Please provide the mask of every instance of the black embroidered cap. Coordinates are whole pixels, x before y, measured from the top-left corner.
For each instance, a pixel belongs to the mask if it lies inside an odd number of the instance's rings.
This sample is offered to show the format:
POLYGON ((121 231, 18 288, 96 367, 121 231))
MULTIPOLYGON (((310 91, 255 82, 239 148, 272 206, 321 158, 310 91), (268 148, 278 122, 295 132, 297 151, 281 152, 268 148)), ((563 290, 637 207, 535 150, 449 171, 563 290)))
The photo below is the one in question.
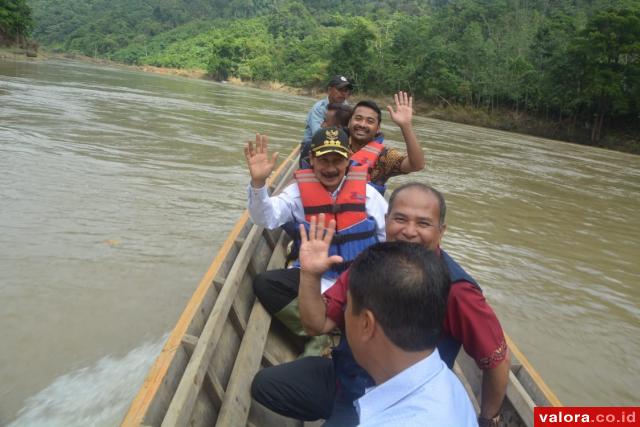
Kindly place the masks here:
POLYGON ((350 157, 351 152, 349 148, 349 138, 345 131, 337 127, 329 127, 318 130, 314 135, 311 142, 311 152, 317 157, 333 152, 340 154, 346 158, 350 157))

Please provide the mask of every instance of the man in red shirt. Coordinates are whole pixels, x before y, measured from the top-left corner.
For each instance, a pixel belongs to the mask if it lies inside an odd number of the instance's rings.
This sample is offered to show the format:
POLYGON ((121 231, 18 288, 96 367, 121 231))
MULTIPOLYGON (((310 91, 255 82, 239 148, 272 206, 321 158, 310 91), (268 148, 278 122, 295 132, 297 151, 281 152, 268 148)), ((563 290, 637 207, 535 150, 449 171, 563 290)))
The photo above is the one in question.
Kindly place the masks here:
MULTIPOLYGON (((443 326, 443 337, 437 348, 441 356, 450 368, 461 345, 483 371, 481 411, 479 421, 481 427, 498 425, 500 410, 507 386, 510 362, 503 332, 498 319, 484 298, 478 285, 439 245, 446 228, 446 204, 441 193, 429 186, 418 183, 409 183, 400 187, 391 195, 386 222, 387 241, 405 241, 417 243, 438 252, 447 265, 451 278, 451 288, 448 296, 446 317, 443 326)), ((316 403, 323 402, 324 411, 348 411, 349 405, 343 402, 355 399, 373 384, 365 371, 356 364, 345 339, 333 350, 333 364, 328 364, 320 358, 307 358, 261 371, 254 380, 252 393, 259 402, 281 414, 306 419, 329 418, 325 415, 308 414, 298 412, 293 415, 288 408, 299 408, 309 404, 303 401, 292 401, 290 396, 313 397, 316 403), (324 376, 335 378, 336 388, 324 387, 320 392, 314 385, 324 376), (280 392, 287 388, 288 404, 283 406, 280 392)), ((299 293, 299 305, 302 323, 308 335, 324 334, 339 326, 344 332, 344 311, 347 299, 348 271, 344 272, 333 287, 324 294, 320 294, 319 273, 340 261, 340 256, 327 257, 325 230, 320 229, 316 236, 312 235, 304 241, 300 251, 301 271, 299 293)))

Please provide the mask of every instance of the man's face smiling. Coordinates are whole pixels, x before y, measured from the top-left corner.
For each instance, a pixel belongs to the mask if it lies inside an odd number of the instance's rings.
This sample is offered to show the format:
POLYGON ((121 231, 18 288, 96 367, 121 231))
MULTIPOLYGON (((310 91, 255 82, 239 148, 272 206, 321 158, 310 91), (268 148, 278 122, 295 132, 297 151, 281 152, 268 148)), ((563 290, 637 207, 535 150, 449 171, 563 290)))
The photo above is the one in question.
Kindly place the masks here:
POLYGON ((339 153, 331 152, 318 157, 316 157, 313 153, 310 158, 310 162, 315 176, 326 189, 331 192, 336 190, 346 173, 350 161, 339 153))
POLYGON ((379 121, 377 112, 370 108, 365 106, 359 106, 354 111, 348 125, 349 132, 352 142, 355 142, 359 145, 363 145, 371 141, 375 136, 379 129, 379 121))
POLYGON ((427 248, 433 250, 437 249, 446 228, 446 224, 439 224, 439 205, 437 197, 432 192, 426 192, 419 188, 410 187, 399 192, 396 196, 390 211, 385 218, 386 241, 404 241, 418 243, 427 248))

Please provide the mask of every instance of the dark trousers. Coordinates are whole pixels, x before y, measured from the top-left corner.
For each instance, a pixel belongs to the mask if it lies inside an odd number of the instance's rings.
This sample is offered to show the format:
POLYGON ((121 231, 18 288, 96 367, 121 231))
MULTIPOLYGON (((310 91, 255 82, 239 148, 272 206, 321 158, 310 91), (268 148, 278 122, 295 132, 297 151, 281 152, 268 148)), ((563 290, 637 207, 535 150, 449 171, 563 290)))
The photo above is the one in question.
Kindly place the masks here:
POLYGON ((300 278, 300 270, 297 268, 272 270, 260 274, 255 277, 253 283, 253 288, 256 296, 268 312, 273 315, 277 313, 290 303, 293 299, 297 298, 300 278))
POLYGON ((320 357, 306 357, 282 365, 266 368, 258 372, 253 381, 251 389, 252 397, 257 401, 274 412, 292 418, 307 421, 314 421, 320 419, 326 419, 324 427, 349 427, 358 425, 358 416, 351 400, 341 399, 336 390, 336 382, 332 360, 320 357))

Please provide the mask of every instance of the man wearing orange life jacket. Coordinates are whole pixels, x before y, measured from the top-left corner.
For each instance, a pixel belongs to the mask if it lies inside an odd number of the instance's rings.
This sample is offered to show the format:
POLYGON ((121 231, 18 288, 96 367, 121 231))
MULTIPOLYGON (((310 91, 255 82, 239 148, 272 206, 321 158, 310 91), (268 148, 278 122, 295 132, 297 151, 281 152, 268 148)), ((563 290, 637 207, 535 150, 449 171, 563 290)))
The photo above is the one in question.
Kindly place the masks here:
POLYGON ((381 119, 381 110, 374 101, 361 101, 355 105, 348 127, 350 138, 350 148, 353 153, 352 158, 355 163, 368 165, 370 183, 383 194, 386 182, 390 177, 422 170, 425 165, 423 150, 418 142, 412 127, 412 97, 405 92, 399 92, 394 95, 395 109, 387 105, 387 109, 393 122, 400 127, 406 146, 407 152, 403 153, 378 142, 375 139, 380 129, 381 119))
MULTIPOLYGON (((248 190, 248 209, 254 223, 272 229, 291 221, 308 226, 311 217, 324 213, 328 221, 335 218, 338 231, 331 247, 331 253, 342 257, 345 262, 324 274, 321 280, 322 291, 329 289, 335 282, 338 276, 363 249, 385 238, 384 230, 387 201, 367 182, 368 165, 352 165, 349 160, 350 154, 348 137, 342 129, 334 127, 318 130, 312 139, 310 160, 312 169, 296 171, 296 182, 288 186, 277 196, 269 197, 265 186, 267 178, 273 169, 276 157, 268 155, 266 136, 257 135, 255 145, 248 143, 245 154, 251 175, 251 183, 248 190)), ((268 271, 257 276, 254 280, 254 288, 256 295, 268 311, 277 317, 296 334, 305 335, 299 320, 297 301, 299 278, 299 265, 293 268, 268 271)))

